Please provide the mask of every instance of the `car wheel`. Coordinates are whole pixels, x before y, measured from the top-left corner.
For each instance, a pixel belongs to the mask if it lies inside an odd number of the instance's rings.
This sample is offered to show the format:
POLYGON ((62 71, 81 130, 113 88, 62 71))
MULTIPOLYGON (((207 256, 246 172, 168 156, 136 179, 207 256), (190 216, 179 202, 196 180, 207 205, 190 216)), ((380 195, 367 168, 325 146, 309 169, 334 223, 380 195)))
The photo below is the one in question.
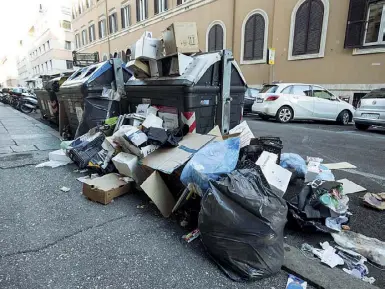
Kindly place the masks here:
POLYGON ((357 123, 355 123, 355 127, 359 130, 365 131, 366 130, 370 127, 370 125, 366 125, 357 123))
POLYGON ((282 106, 278 111, 276 115, 276 120, 279 122, 283 123, 287 123, 292 119, 294 114, 292 109, 291 108, 287 106, 282 106))
POLYGON ((259 115, 259 116, 261 119, 266 121, 269 120, 270 117, 266 115, 259 115))
POLYGON ((350 120, 350 115, 349 111, 345 110, 343 111, 339 114, 339 115, 337 119, 337 122, 342 125, 348 125, 350 120))

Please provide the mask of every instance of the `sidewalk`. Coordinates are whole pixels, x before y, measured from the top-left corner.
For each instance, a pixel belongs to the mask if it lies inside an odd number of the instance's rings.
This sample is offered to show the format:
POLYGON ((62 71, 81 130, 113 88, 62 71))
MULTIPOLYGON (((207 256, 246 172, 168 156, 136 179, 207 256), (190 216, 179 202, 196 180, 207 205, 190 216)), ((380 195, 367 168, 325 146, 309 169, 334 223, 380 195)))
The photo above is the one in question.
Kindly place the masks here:
POLYGON ((16 153, 36 151, 41 151, 57 149, 60 145, 60 141, 58 132, 32 118, 27 115, 15 110, 11 107, 0 104, 0 154, 16 153))

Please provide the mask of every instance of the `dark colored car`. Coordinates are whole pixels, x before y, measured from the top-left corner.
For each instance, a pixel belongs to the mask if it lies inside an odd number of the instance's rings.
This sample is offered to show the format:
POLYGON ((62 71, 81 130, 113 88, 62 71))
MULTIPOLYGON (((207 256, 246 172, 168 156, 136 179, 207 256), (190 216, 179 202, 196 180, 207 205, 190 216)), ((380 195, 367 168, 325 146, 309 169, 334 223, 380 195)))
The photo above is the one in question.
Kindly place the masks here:
POLYGON ((245 93, 244 104, 244 113, 247 112, 251 112, 252 110, 252 105, 253 105, 257 95, 259 92, 259 90, 257 89, 252 88, 248 88, 245 93))

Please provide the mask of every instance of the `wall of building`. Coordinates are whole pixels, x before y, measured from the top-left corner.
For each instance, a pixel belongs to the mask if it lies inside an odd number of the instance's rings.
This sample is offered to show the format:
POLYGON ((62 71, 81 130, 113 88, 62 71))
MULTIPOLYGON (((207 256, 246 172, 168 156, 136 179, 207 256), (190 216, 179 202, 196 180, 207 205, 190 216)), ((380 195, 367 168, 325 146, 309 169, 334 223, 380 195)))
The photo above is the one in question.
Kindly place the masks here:
POLYGON ((353 55, 353 49, 345 49, 344 44, 349 3, 349 0, 340 0, 336 1, 328 0, 330 8, 326 42, 325 55, 323 58, 299 60, 288 61, 288 56, 291 16, 292 10, 299 0, 287 0, 279 1, 281 5, 276 5, 273 32, 274 38, 273 45, 276 49, 276 56, 275 79, 287 82, 298 82, 332 84, 379 84, 385 82, 385 53, 370 54, 362 55, 353 55))

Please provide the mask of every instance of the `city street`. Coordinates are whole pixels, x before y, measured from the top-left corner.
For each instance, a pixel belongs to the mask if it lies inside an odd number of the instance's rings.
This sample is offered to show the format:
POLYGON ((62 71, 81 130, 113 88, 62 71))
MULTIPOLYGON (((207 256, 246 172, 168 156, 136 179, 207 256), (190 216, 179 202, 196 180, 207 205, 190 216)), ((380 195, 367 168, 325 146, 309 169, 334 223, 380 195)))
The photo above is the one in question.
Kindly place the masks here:
MULTIPOLYGON (((105 206, 90 201, 81 195, 81 184, 75 179, 85 174, 73 171, 78 167, 72 165, 56 168, 35 168, 36 164, 47 158, 48 152, 59 145, 59 140, 53 129, 0 103, 0 196, 2 200, 0 204, 0 288, 251 288, 276 289, 285 288, 288 273, 283 270, 275 276, 252 283, 235 283, 226 277, 209 258, 198 239, 187 245, 180 237, 187 232, 173 218, 165 219, 143 194, 126 195, 105 206), (64 192, 59 189, 64 186, 69 187, 70 192, 64 192)), ((356 131, 353 125, 343 127, 335 124, 302 122, 285 124, 280 124, 273 121, 263 121, 254 116, 246 116, 245 118, 256 137, 269 135, 282 137, 284 145, 283 152, 297 153, 304 157, 309 156, 322 157, 327 162, 347 161, 358 167, 354 170, 334 171, 337 179, 347 178, 373 192, 385 191, 384 163, 385 159, 385 129, 376 129, 366 132, 356 131)), ((382 213, 363 207, 360 198, 363 194, 350 195, 350 210, 353 214, 349 224, 352 230, 384 241, 385 226, 382 213)), ((331 237, 325 234, 305 234, 287 230, 285 242, 299 249, 304 242, 315 245, 321 241, 332 241, 331 237)), ((385 289, 385 280, 381 271, 369 265, 370 275, 377 279, 375 286, 385 289)), ((287 200, 297 192, 298 186, 291 186, 285 196, 287 200)))

